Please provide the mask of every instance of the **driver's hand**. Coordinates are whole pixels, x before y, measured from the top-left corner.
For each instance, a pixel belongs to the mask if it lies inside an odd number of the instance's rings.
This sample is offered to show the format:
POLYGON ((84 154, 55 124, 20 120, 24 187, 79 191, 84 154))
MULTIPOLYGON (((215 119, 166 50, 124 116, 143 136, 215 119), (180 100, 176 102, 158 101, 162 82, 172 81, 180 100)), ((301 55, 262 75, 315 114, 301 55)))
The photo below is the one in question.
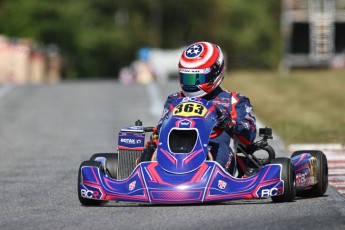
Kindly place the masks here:
POLYGON ((222 114, 219 116, 218 117, 218 122, 217 126, 223 129, 224 130, 225 130, 229 127, 231 127, 232 123, 232 118, 230 113, 226 110, 221 110, 222 114))
POLYGON ((225 109, 221 110, 219 108, 219 111, 221 111, 221 115, 218 116, 218 122, 217 126, 221 128, 225 131, 230 135, 234 134, 235 132, 235 121, 232 120, 232 116, 231 115, 228 111, 228 110, 225 109))

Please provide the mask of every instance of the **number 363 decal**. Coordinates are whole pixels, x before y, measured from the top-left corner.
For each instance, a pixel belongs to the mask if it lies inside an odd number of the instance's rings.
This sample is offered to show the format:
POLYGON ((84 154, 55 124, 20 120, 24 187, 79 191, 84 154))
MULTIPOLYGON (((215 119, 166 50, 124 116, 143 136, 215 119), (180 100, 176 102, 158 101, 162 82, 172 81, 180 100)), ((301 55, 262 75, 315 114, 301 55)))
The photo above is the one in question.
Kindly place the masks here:
POLYGON ((183 103, 176 106, 173 111, 173 116, 204 116, 207 111, 207 108, 201 104, 193 102, 189 102, 187 103, 183 103))

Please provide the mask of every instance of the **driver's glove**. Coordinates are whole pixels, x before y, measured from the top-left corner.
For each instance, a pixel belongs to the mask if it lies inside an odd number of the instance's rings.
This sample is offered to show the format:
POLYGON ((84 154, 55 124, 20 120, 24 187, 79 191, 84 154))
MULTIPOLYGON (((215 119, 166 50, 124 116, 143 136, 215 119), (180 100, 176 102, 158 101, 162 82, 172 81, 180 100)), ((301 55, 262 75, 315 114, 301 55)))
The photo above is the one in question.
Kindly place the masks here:
POLYGON ((218 122, 217 126, 225 130, 229 125, 230 124, 231 124, 232 119, 230 114, 225 114, 227 113, 222 112, 222 115, 218 117, 218 122))
POLYGON ((232 135, 236 133, 236 125, 235 121, 232 120, 232 116, 231 115, 228 111, 229 110, 224 110, 220 111, 222 112, 220 116, 218 116, 218 122, 217 126, 221 128, 225 131, 230 135, 232 135))

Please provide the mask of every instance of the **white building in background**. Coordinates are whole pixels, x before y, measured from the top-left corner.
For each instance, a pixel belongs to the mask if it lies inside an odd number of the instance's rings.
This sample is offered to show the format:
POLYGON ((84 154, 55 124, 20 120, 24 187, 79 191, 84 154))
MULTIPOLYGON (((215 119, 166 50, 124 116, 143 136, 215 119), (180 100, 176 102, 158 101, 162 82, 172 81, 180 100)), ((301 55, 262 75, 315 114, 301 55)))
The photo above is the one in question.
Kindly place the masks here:
POLYGON ((285 70, 295 67, 322 67, 345 68, 345 0, 282 0, 282 28, 284 51, 282 65, 285 70))
POLYGON ((138 59, 132 62, 130 66, 125 67, 120 70, 119 77, 120 82, 124 84, 130 84, 136 82, 136 83, 145 84, 155 81, 162 83, 166 82, 172 79, 178 79, 178 65, 179 59, 184 49, 184 47, 180 48, 174 49, 146 48, 139 49, 138 55, 138 59))
POLYGON ((157 81, 162 82, 164 82, 170 79, 178 79, 178 63, 184 48, 174 49, 151 49, 149 61, 151 67, 156 75, 157 81))

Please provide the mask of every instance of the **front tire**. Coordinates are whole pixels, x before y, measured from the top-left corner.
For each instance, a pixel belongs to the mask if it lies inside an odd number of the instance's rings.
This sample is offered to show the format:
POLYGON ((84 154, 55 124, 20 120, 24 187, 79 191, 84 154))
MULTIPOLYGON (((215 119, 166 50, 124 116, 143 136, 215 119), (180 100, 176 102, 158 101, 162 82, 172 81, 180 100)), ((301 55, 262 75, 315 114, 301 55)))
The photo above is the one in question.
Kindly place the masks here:
POLYGON ((90 199, 85 198, 81 196, 81 189, 80 185, 82 181, 81 168, 84 166, 93 166, 100 167, 100 163, 99 162, 88 160, 90 161, 85 161, 80 165, 78 173, 78 197, 81 204, 85 206, 98 206, 102 204, 107 203, 107 201, 90 199))
POLYGON ((290 159, 281 157, 282 158, 276 158, 271 160, 271 164, 281 164, 282 168, 282 174, 281 172, 282 178, 281 178, 284 182, 284 191, 282 195, 276 196, 271 197, 273 202, 291 202, 295 199, 296 193, 295 182, 295 178, 294 167, 290 159))
POLYGON ((94 160, 98 157, 104 157, 106 160, 106 172, 111 178, 116 179, 117 179, 118 173, 118 153, 97 153, 93 155, 92 156, 90 159, 92 161, 96 161, 94 160))

